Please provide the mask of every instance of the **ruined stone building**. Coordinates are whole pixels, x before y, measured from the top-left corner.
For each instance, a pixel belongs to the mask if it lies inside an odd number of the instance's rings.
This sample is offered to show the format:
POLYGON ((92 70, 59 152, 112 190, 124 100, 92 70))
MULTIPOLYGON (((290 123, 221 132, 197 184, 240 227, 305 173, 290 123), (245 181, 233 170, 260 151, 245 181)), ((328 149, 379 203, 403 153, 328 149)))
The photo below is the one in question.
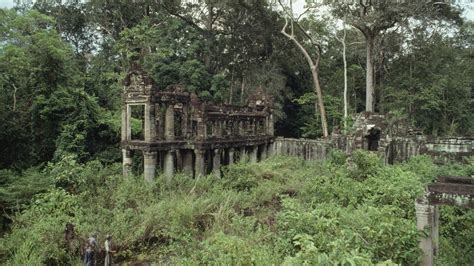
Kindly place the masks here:
POLYGON ((440 162, 451 160, 463 161, 463 158, 474 156, 473 149, 474 139, 469 136, 439 137, 427 136, 421 133, 421 131, 412 129, 405 120, 369 112, 363 112, 356 115, 353 126, 347 133, 333 132, 331 136, 327 139, 318 139, 314 140, 306 139, 298 139, 276 138, 274 144, 275 154, 298 156, 306 160, 318 160, 325 159, 332 149, 338 149, 344 151, 349 154, 354 150, 359 149, 370 150, 377 153, 389 164, 405 161, 412 157, 419 155, 428 155, 434 158, 435 161, 440 162))
POLYGON ((161 168, 166 176, 171 176, 177 171, 182 171, 194 176, 206 175, 211 172, 220 177, 220 168, 222 164, 231 164, 240 159, 248 159, 253 162, 266 158, 272 150, 271 146, 273 142, 273 117, 270 100, 263 91, 258 91, 254 94, 249 96, 246 106, 224 105, 215 105, 200 101, 195 94, 187 92, 180 86, 170 86, 164 89, 156 87, 153 81, 136 63, 129 71, 124 81, 121 140, 123 157, 123 171, 125 176, 130 174, 132 163, 132 152, 139 152, 143 154, 144 174, 146 180, 153 180, 157 167, 161 168), (132 131, 134 119, 142 121, 142 135, 135 136, 132 131))
POLYGON ((245 106, 227 105, 223 104, 217 105, 201 101, 196 95, 185 91, 183 87, 177 85, 164 88, 157 88, 153 81, 137 64, 133 64, 124 81, 122 116, 122 135, 121 139, 123 158, 123 171, 125 176, 130 174, 132 166, 132 152, 136 152, 143 157, 143 172, 146 180, 153 180, 157 168, 162 169, 165 175, 171 177, 177 171, 182 171, 194 177, 211 173, 220 177, 222 165, 231 164, 239 160, 249 160, 253 162, 263 159, 273 153, 283 155, 297 156, 307 160, 324 160, 332 149, 339 149, 349 154, 356 149, 364 149, 376 152, 388 163, 402 162, 416 155, 427 154, 438 160, 454 159, 458 160, 473 155, 473 137, 455 137, 435 138, 426 136, 408 126, 404 121, 369 112, 364 112, 357 115, 353 128, 344 134, 334 131, 330 138, 313 140, 303 139, 274 138, 274 126, 271 100, 261 89, 249 96, 245 106), (142 134, 134 134, 133 121, 142 121, 138 124, 142 134))
POLYGON ((416 199, 415 204, 417 227, 420 231, 424 231, 424 234, 421 234, 419 246, 422 251, 422 256, 420 265, 425 266, 429 266, 434 265, 434 259, 439 253, 440 210, 439 206, 444 205, 458 206, 463 208, 474 209, 474 179, 469 177, 447 176, 439 176, 436 181, 427 185, 424 195, 416 199))

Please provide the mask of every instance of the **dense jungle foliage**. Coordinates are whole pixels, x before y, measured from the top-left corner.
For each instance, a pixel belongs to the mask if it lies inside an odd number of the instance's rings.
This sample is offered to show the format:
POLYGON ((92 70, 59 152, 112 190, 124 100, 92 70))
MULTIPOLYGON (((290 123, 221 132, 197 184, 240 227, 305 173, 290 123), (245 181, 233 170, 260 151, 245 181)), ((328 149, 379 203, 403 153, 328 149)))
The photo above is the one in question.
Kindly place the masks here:
MULTIPOLYGON (((401 165, 383 166, 373 154, 359 152, 350 161, 336 151, 327 162, 306 162, 291 158, 273 158, 259 164, 238 164, 225 169, 223 178, 206 177, 195 180, 179 174, 167 185, 161 177, 153 184, 145 184, 139 176, 123 180, 120 167, 120 117, 122 81, 132 58, 137 58, 161 89, 178 82, 203 100, 216 103, 245 104, 247 95, 262 87, 275 101, 276 135, 290 137, 320 137, 322 132, 310 70, 300 50, 281 33, 286 14, 276 1, 257 0, 149 1, 94 1, 19 1, 14 9, 0 9, 0 201, 1 217, 0 262, 8 265, 79 264, 83 241, 90 233, 97 232, 102 246, 106 234, 112 234, 118 250, 117 259, 124 261, 150 261, 173 264, 358 264, 415 264, 419 259, 413 202, 426 183, 439 174, 473 176, 473 160, 463 164, 434 165, 429 158, 419 157, 401 165), (66 243, 63 234, 67 222, 75 226, 77 238, 66 243)), ((433 135, 472 135, 474 131, 473 101, 474 71, 474 23, 461 17, 461 10, 455 5, 437 5, 429 12, 410 14, 399 5, 390 4, 377 11, 376 17, 393 18, 393 26, 380 31, 374 43, 374 63, 375 110, 407 121, 414 127, 433 135)), ((346 55, 342 53, 342 14, 352 6, 318 6, 305 13, 294 33, 311 55, 320 53, 319 74, 329 129, 340 128, 351 119, 344 118, 343 85, 344 69, 343 58, 347 58, 348 110, 352 115, 365 109, 367 38, 355 27, 346 27, 346 55), (318 41, 317 46, 307 39, 308 34, 318 41)), ((441 265, 474 264, 474 213, 444 206, 441 212, 441 253, 436 262, 441 265)), ((318 1, 307 1, 309 7, 318 1)))
MULTIPOLYGON (((474 163, 437 166, 427 157, 416 157, 404 164, 385 166, 376 155, 363 151, 357 151, 349 161, 343 153, 334 151, 327 162, 307 162, 295 158, 275 157, 257 164, 238 164, 226 167, 222 179, 211 176, 195 179, 181 175, 175 176, 168 185, 162 177, 152 184, 145 183, 141 177, 122 178, 120 164, 104 165, 96 160, 81 165, 75 157, 66 157, 40 171, 25 173, 24 180, 1 189, 2 197, 7 193, 18 193, 20 185, 33 185, 42 192, 34 196, 28 205, 32 193, 16 194, 17 204, 24 209, 14 215, 12 230, 1 239, 0 254, 7 265, 37 265, 45 263, 81 264, 80 249, 91 232, 97 232, 102 248, 105 234, 113 235, 118 252, 116 256, 117 262, 154 262, 162 264, 183 265, 207 264, 220 265, 371 265, 415 265, 421 257, 418 242, 420 233, 416 228, 414 201, 423 191, 424 185, 437 175, 450 174, 469 176, 474 174, 474 163), (66 243, 64 233, 66 223, 75 225, 76 237, 66 243), (38 178, 45 181, 38 185, 38 178)), ((474 212, 445 206, 441 210, 441 239, 439 265, 470 265, 474 260, 474 212)), ((2 175, 11 174, 3 170, 2 175)))

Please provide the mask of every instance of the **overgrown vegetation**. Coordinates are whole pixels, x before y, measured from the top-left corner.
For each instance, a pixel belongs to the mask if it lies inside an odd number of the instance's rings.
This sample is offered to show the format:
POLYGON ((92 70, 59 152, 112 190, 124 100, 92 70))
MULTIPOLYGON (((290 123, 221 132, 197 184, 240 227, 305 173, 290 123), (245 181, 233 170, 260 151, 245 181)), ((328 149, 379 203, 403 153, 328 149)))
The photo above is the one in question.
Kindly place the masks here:
MULTIPOLYGON (((106 234, 112 234, 118 249, 118 259, 126 261, 149 261, 172 264, 261 265, 277 264, 290 265, 316 264, 321 265, 416 264, 420 258, 418 243, 419 233, 415 226, 414 199, 424 190, 424 185, 437 175, 447 173, 469 176, 474 174, 474 164, 437 166, 427 157, 417 157, 402 165, 384 166, 374 154, 361 151, 355 153, 352 160, 345 160, 343 153, 335 152, 327 162, 306 162, 295 158, 275 157, 258 164, 237 164, 224 168, 224 178, 209 176, 197 179, 178 174, 168 185, 159 177, 154 185, 144 182, 141 177, 122 178, 119 164, 105 166, 96 161, 80 165, 74 157, 68 156, 36 173, 53 181, 50 185, 44 184, 45 190, 28 200, 30 195, 25 193, 23 209, 14 215, 12 230, 1 241, 0 250, 3 260, 10 265, 35 265, 47 263, 72 264, 80 262, 79 251, 84 239, 92 232, 97 232, 102 245, 106 234), (63 237, 66 223, 74 224, 78 237, 67 244, 63 237)), ((474 223, 474 212, 450 207, 443 207, 441 213, 441 252, 438 261, 444 265, 467 265, 473 263, 474 223)), ((2 194, 16 190, 14 186, 2 188, 2 194)), ((24 174, 20 179, 30 180, 30 174, 24 174)))
MULTIPOLYGON (((322 132, 315 111, 311 72, 299 50, 280 33, 285 21, 275 1, 121 1, 14 1, 19 4, 13 9, 0 9, 0 199, 1 219, 0 261, 10 265, 79 264, 83 238, 96 231, 102 244, 105 234, 112 233, 119 250, 119 259, 127 261, 153 261, 172 264, 322 264, 415 264, 419 259, 413 202, 426 183, 439 174, 473 176, 473 159, 466 164, 434 165, 427 157, 418 157, 403 165, 385 166, 372 154, 357 151, 350 160, 337 151, 324 163, 305 162, 292 158, 275 158, 256 165, 239 164, 226 168, 222 179, 207 177, 194 180, 178 174, 167 186, 161 177, 153 184, 145 184, 140 176, 123 180, 119 164, 120 106, 121 82, 132 58, 138 58, 160 89, 177 82, 204 100, 218 103, 241 104, 258 87, 274 97, 275 135, 291 137, 320 137, 322 132), (75 225, 77 237, 66 243, 63 233, 67 223, 75 225)), ((472 97, 474 70, 472 49, 474 24, 461 18, 458 6, 450 4, 442 5, 428 1, 431 12, 415 14, 380 32, 374 42, 373 83, 367 87, 365 71, 373 68, 366 66, 366 38, 356 29, 347 29, 347 45, 348 111, 353 114, 365 109, 366 88, 375 85, 375 111, 390 113, 433 135, 473 134, 474 124, 472 97)), ((320 78, 329 131, 352 121, 343 116, 342 83, 344 70, 340 43, 335 36, 340 34, 338 13, 348 13, 343 5, 336 16, 321 15, 317 6, 301 17, 301 25, 306 31, 294 30, 295 39, 304 40, 309 34, 320 41, 320 78)), ((443 206, 439 263, 443 265, 473 264, 474 213, 443 206)), ((393 19, 401 15, 396 6, 382 1, 372 10, 387 12, 393 19)), ((132 134, 138 134, 142 124, 132 120, 132 134)), ((367 9, 362 2, 356 1, 347 8, 367 9)), ((134 162, 133 169, 142 168, 139 157, 134 162)), ((317 52, 305 41, 309 53, 317 52)), ((309 6, 318 4, 308 0, 309 6)))

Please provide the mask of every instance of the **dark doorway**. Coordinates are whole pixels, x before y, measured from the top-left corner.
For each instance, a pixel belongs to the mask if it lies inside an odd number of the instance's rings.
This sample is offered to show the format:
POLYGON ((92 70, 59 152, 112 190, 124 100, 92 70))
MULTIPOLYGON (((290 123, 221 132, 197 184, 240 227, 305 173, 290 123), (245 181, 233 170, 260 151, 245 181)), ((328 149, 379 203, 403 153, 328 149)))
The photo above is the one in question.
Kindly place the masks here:
POLYGON ((373 127, 369 130, 368 134, 369 133, 366 137, 368 141, 368 150, 371 151, 377 151, 379 146, 379 142, 381 134, 381 130, 379 128, 373 127))

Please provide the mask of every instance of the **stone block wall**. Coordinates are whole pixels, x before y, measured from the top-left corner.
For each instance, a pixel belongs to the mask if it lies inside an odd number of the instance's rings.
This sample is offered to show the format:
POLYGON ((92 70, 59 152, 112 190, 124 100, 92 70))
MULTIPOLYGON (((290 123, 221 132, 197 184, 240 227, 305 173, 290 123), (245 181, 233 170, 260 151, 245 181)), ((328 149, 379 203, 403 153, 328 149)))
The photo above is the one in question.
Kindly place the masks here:
MULTIPOLYGON (((434 138, 421 135, 414 135, 416 136, 398 137, 382 139, 385 143, 379 147, 378 153, 383 157, 386 163, 390 164, 404 162, 415 156, 424 154, 429 155, 439 164, 450 160, 463 161, 465 157, 474 156, 473 149, 474 139, 467 137, 452 137, 434 138)), ((357 143, 357 139, 352 136, 339 135, 330 139, 310 139, 276 138, 274 144, 274 154, 279 155, 295 156, 307 160, 325 160, 332 149, 339 149, 349 154, 356 149, 364 149, 364 146, 360 147, 357 143)))
POLYGON ((427 154, 433 157, 435 161, 442 162, 449 160, 453 160, 460 161, 467 157, 474 156, 473 150, 474 142, 474 138, 470 137, 441 137, 437 138, 427 138, 424 149, 422 150, 422 154, 427 154))
POLYGON ((294 156, 299 157, 305 160, 322 160, 326 159, 330 151, 333 147, 333 143, 329 140, 317 139, 304 139, 282 138, 280 137, 275 139, 273 146, 274 150, 274 154, 279 155, 294 156))

